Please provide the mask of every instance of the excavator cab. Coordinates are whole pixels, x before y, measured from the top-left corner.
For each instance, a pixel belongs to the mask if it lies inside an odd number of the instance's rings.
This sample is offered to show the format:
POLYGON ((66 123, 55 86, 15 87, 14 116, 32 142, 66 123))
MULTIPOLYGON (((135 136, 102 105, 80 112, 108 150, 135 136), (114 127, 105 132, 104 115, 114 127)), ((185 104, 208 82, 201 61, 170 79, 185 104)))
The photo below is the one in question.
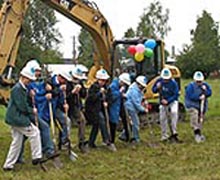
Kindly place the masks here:
MULTIPOLYGON (((123 59, 119 64, 121 71, 125 71, 130 73, 133 80, 134 79, 139 75, 145 75, 148 80, 148 84, 147 89, 145 95, 146 98, 151 99, 158 97, 158 94, 154 94, 151 90, 152 86, 159 76, 161 71, 164 67, 168 67, 171 71, 174 79, 176 80, 179 85, 179 89, 180 87, 180 72, 178 68, 174 66, 168 65, 165 64, 165 55, 164 42, 161 40, 156 40, 156 46, 153 51, 153 55, 150 58, 146 57, 140 62, 135 61, 134 57, 132 57, 128 54, 124 54, 128 57, 124 57, 124 61, 123 59)), ((117 51, 117 47, 122 45, 121 49, 127 49, 129 45, 145 44, 143 43, 149 39, 147 38, 134 38, 130 39, 116 40, 114 43, 114 50, 117 51)), ((114 64, 118 64, 115 62, 111 63, 114 64)), ((114 69, 116 68, 111 68, 114 69)))
MULTIPOLYGON (((148 80, 147 86, 146 86, 144 95, 148 102, 148 108, 150 113, 148 115, 146 120, 146 116, 140 116, 140 122, 142 127, 146 125, 149 120, 156 121, 158 120, 159 112, 159 107, 158 100, 156 99, 159 95, 152 92, 152 87, 156 81, 160 76, 160 73, 163 68, 166 67, 170 69, 172 73, 172 76, 177 82, 180 90, 181 88, 180 83, 180 79, 181 75, 179 70, 176 66, 165 64, 165 53, 164 42, 161 40, 156 40, 156 46, 153 51, 153 55, 150 58, 146 57, 140 62, 137 62, 134 57, 128 54, 129 53, 123 53, 126 55, 120 61, 119 65, 119 69, 123 72, 127 72, 131 74, 131 79, 134 81, 137 76, 140 75, 144 75, 148 80)), ((130 45, 145 44, 143 43, 149 39, 146 38, 137 38, 133 39, 128 39, 118 40, 114 42, 114 51, 117 51, 117 49, 122 49, 126 50, 130 45)), ((179 116, 179 120, 183 121, 185 118, 185 109, 183 104, 179 102, 179 109, 180 111, 179 116)), ((112 65, 116 66, 117 63, 116 57, 114 61, 112 65)), ((115 66, 112 70, 116 69, 116 67, 115 66)), ((117 55, 114 55, 115 58, 117 55)), ((118 54, 117 52, 114 54, 118 54)))

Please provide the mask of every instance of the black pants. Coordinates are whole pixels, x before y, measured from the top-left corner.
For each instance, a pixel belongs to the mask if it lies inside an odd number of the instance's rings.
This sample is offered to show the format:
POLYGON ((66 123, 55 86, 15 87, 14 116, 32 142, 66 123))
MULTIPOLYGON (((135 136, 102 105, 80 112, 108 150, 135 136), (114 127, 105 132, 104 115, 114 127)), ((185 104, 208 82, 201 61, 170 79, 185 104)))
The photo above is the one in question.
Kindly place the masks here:
POLYGON ((109 123, 110 127, 110 134, 111 138, 110 139, 111 143, 114 143, 115 142, 115 138, 116 132, 117 124, 110 121, 109 123))
POLYGON ((127 119, 125 110, 124 105, 124 104, 122 101, 120 109, 120 115, 122 122, 124 131, 125 131, 126 140, 129 140, 129 133, 127 119))

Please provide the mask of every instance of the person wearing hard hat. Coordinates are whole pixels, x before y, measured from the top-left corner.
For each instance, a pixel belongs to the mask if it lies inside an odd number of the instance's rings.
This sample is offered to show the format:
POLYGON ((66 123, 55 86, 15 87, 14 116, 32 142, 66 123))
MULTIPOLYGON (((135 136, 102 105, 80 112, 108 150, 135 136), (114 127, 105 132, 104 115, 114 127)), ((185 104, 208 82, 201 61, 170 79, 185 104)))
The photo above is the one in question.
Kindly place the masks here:
MULTIPOLYGON (((36 107, 38 112, 35 116, 37 117, 32 120, 34 124, 39 126, 38 127, 40 131, 42 147, 42 151, 44 155, 47 159, 51 159, 59 155, 59 154, 55 152, 55 148, 52 141, 50 134, 50 126, 48 122, 44 121, 41 117, 42 108, 43 108, 46 101, 50 96, 51 95, 46 94, 45 86, 45 82, 41 79, 41 69, 40 65, 37 60, 31 60, 29 61, 28 61, 25 67, 35 74, 36 80, 36 81, 31 82, 27 87, 29 95, 30 101, 31 106, 36 107)), ((18 160, 16 163, 24 163, 23 156, 24 141, 26 140, 24 136, 24 139, 21 152, 20 153, 18 160)))
POLYGON ((165 142, 165 141, 169 140, 172 142, 178 143, 181 142, 178 138, 177 126, 178 118, 178 104, 179 90, 178 86, 176 82, 172 77, 172 73, 171 72, 168 68, 164 68, 161 72, 160 77, 155 83, 152 88, 153 93, 159 93, 159 104, 160 102, 159 109, 159 115, 161 128, 162 134, 161 140, 165 142), (171 134, 172 135, 168 136, 168 132, 167 127, 168 129, 168 124, 171 126, 169 126, 170 128, 171 134), (170 115, 170 123, 169 120, 169 113, 170 115))
POLYGON ((85 87, 84 86, 83 81, 87 78, 81 69, 77 67, 75 67, 71 72, 72 77, 72 81, 67 83, 66 98, 67 102, 69 106, 68 115, 70 117, 72 124, 78 125, 78 138, 79 142, 78 146, 82 153, 87 152, 86 146, 85 135, 85 126, 86 124, 84 115, 82 112, 83 107, 82 98, 85 98, 87 94, 87 91, 85 87))
POLYGON ((132 135, 131 142, 134 143, 138 143, 140 142, 139 129, 140 123, 138 115, 140 113, 146 113, 148 112, 142 104, 142 101, 144 97, 144 93, 143 92, 147 85, 147 79, 145 76, 141 75, 139 75, 135 80, 135 82, 130 85, 125 95, 126 99, 125 103, 124 104, 129 116, 130 116, 132 123, 131 122, 132 131, 132 135))
MULTIPOLYGON (((43 120, 48 124, 52 124, 51 123, 52 116, 53 116, 54 120, 56 116, 59 123, 63 130, 60 135, 62 144, 66 144, 68 142, 68 138, 66 122, 64 111, 61 111, 57 109, 59 108, 68 109, 68 105, 64 103, 64 95, 63 91, 66 89, 65 86, 66 82, 72 80, 72 76, 71 75, 68 71, 62 70, 58 73, 58 74, 53 76, 46 80, 43 84, 43 89, 41 90, 42 94, 40 97, 40 93, 36 100, 36 104, 39 109, 39 114, 38 112, 39 117, 43 120), (50 112, 50 104, 51 102, 52 110, 52 115, 50 112)), ((48 155, 47 155, 49 159, 52 156, 48 155)), ((56 156, 59 153, 55 153, 56 156)), ((52 150, 51 148, 51 152, 53 152, 52 150)), ((48 143, 50 142, 49 140, 48 143)), ((52 154, 54 153, 49 153, 52 154)))
POLYGON ((42 151, 44 155, 44 157, 48 159, 52 159, 60 155, 55 151, 55 147, 52 141, 50 131, 50 126, 49 122, 44 120, 42 117, 43 108, 47 105, 47 101, 52 98, 50 94, 46 92, 45 83, 45 82, 41 77, 41 69, 40 65, 37 60, 30 60, 25 66, 29 68, 35 73, 36 79, 37 77, 36 81, 30 83, 28 87, 30 94, 32 103, 33 104, 31 105, 36 107, 38 111, 37 120, 38 125, 40 130, 42 146, 42 151))
POLYGON ((116 151, 116 148, 114 144, 115 142, 115 137, 117 124, 119 123, 120 110, 122 102, 123 95, 128 86, 131 84, 130 75, 127 73, 123 73, 119 75, 119 77, 114 79, 111 83, 108 88, 108 106, 110 125, 110 140, 112 144, 112 148, 116 151))
POLYGON ((28 98, 27 87, 30 82, 36 80, 35 74, 28 68, 26 67, 21 70, 20 75, 19 82, 15 84, 11 91, 11 95, 6 113, 6 117, 5 122, 11 126, 12 136, 13 139, 5 162, 3 168, 5 171, 14 170, 14 166, 18 159, 20 151, 22 146, 23 136, 29 137, 31 146, 32 158, 32 165, 36 165, 42 162, 42 152, 40 134, 39 130, 31 121, 33 114, 37 114, 37 109, 31 107, 28 103, 28 98))
POLYGON ((208 98, 212 95, 212 90, 210 86, 207 82, 204 82, 204 76, 202 72, 200 71, 196 71, 193 76, 194 81, 189 83, 186 87, 185 92, 185 105, 189 113, 190 117, 191 127, 192 127, 194 132, 195 140, 198 143, 205 141, 205 136, 201 134, 202 129, 203 121, 204 116, 207 111, 208 102, 208 98))
POLYGON ((106 86, 107 82, 110 77, 105 69, 101 69, 96 72, 96 76, 97 81, 91 85, 90 89, 89 87, 87 98, 85 104, 85 108, 87 120, 92 124, 92 127, 89 138, 89 147, 91 148, 95 148, 97 147, 95 143, 99 129, 100 128, 103 141, 107 146, 110 150, 114 151, 114 150, 111 145, 110 140, 110 136, 108 132, 109 129, 107 128, 106 123, 108 123, 105 118, 107 118, 108 114, 106 114, 104 110, 106 110, 107 106, 108 106, 106 96, 106 86))

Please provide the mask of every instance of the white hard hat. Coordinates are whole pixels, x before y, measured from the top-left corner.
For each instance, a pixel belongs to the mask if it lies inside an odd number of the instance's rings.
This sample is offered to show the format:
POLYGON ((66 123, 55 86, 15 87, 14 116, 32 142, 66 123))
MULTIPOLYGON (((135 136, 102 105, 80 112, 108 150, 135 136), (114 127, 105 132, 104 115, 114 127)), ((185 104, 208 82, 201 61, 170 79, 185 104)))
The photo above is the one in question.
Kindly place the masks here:
POLYGON ((168 68, 164 68, 161 72, 161 76, 160 74, 161 78, 166 79, 170 79, 172 77, 172 73, 171 72, 168 68))
POLYGON ((202 72, 200 71, 196 71, 193 76, 193 79, 196 81, 203 81, 204 80, 204 76, 202 72))
POLYGON ((106 80, 110 78, 110 77, 105 69, 101 69, 96 72, 96 77, 97 79, 106 80))
POLYGON ((119 80, 128 85, 132 84, 131 83, 130 75, 127 73, 121 73, 123 74, 119 75, 119 80))
POLYGON ((144 88, 147 84, 147 78, 145 76, 141 75, 136 78, 136 82, 143 86, 144 88))
POLYGON ((21 71, 20 74, 25 77, 29 79, 34 81, 35 80, 36 80, 35 74, 29 67, 25 66, 21 71))
POLYGON ((29 68, 34 70, 34 71, 38 70, 42 70, 41 69, 40 65, 37 60, 33 59, 35 60, 31 60, 27 62, 26 67, 30 67, 29 68))
POLYGON ((68 81, 72 81, 72 78, 71 71, 65 70, 61 70, 58 74, 64 78, 68 81))
POLYGON ((76 67, 71 71, 72 76, 75 78, 79 79, 79 80, 87 78, 86 77, 83 73, 83 72, 80 68, 76 67))
POLYGON ((81 71, 86 73, 87 71, 88 73, 88 68, 82 64, 76 64, 76 68, 79 68, 81 71))

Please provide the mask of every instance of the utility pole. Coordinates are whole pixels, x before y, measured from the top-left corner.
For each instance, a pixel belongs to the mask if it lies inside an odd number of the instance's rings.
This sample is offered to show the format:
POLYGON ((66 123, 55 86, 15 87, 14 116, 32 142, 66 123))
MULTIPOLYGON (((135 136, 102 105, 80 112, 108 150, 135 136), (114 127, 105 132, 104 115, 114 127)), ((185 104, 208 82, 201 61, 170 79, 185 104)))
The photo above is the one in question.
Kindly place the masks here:
POLYGON ((73 36, 73 64, 77 64, 76 59, 76 52, 75 48, 76 44, 75 40, 75 36, 73 36))

